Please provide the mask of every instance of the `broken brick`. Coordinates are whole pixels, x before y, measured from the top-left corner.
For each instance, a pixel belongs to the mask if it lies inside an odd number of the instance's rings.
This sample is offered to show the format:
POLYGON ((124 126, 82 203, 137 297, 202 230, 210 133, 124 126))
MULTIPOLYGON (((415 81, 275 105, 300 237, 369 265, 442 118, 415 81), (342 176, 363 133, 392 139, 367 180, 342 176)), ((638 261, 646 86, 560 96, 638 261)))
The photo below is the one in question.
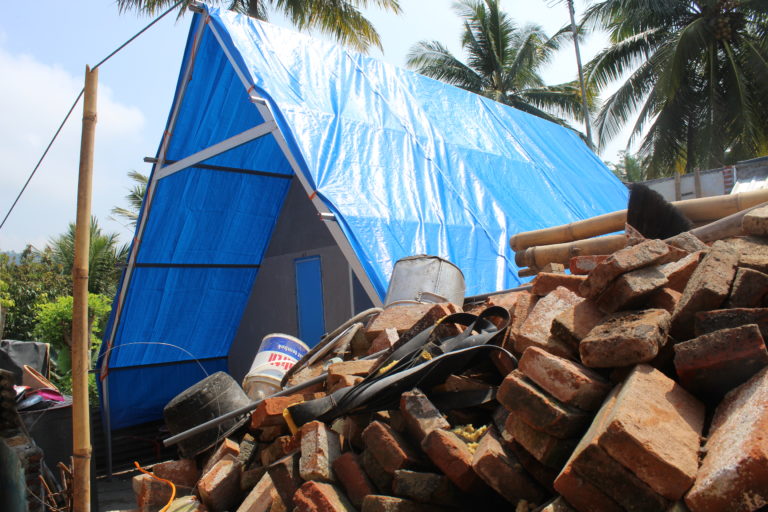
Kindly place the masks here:
MULTIPOLYGON (((140 474, 132 477, 132 487, 139 510, 143 511, 156 510, 167 504, 171 497, 172 493, 171 487, 168 483, 158 480, 150 475, 144 474, 140 474)), ((177 496, 180 496, 191 493, 191 487, 187 487, 177 486, 177 496)))
POLYGON ((331 484, 313 481, 308 481, 301 485, 293 497, 294 510, 297 512, 355 512, 355 509, 343 493, 331 484))
POLYGON ((761 306, 768 291, 768 274, 751 269, 747 269, 739 268, 735 276, 730 294, 725 304, 727 308, 751 308, 761 306))
POLYGON ((696 394, 709 395, 719 398, 735 387, 743 383, 768 364, 768 351, 756 323, 745 326, 717 331, 674 345, 675 353, 674 364, 681 383, 685 388, 696 394))
POLYGON ((768 206, 764 206, 753 209, 746 213, 742 219, 742 230, 749 235, 762 236, 768 235, 768 206))
POLYGON ((349 375, 340 375, 333 378, 328 377, 327 382, 327 387, 328 393, 332 393, 340 389, 354 386, 363 381, 364 377, 349 375))
POLYGON ((301 455, 299 463, 299 473, 302 479, 329 482, 335 482, 335 477, 332 468, 333 461, 340 455, 341 449, 338 435, 321 422, 312 420, 301 427, 301 455))
POLYGON ((262 466, 267 466, 289 454, 300 449, 301 445, 299 436, 281 436, 276 439, 268 446, 259 452, 260 459, 262 466))
POLYGON ((669 263, 658 265, 656 268, 667 278, 668 282, 666 286, 678 292, 682 293, 688 281, 698 265, 703 253, 701 251, 690 254, 679 260, 669 263))
POLYGON ((530 285, 532 285, 531 292, 535 295, 542 297, 547 295, 557 288, 561 286, 577 294, 581 284, 586 278, 585 276, 573 275, 558 273, 553 273, 539 272, 530 285))
POLYGON ((540 503, 545 498, 545 493, 523 468, 514 455, 507 453, 502 446, 494 429, 490 429, 484 435, 476 449, 472 461, 472 466, 476 474, 480 476, 490 487, 511 503, 515 504, 521 499, 540 503))
POLYGON ((724 301, 728 294, 735 275, 736 267, 738 260, 738 254, 731 246, 724 242, 718 241, 713 244, 711 249, 694 271, 672 316, 671 334, 678 340, 690 339, 694 333, 693 319, 696 312, 717 309, 724 301))
POLYGON ((636 305, 651 293, 667 284, 667 278, 656 267, 647 267, 628 272, 620 276, 610 283, 597 300, 597 304, 600 310, 606 313, 612 313, 636 305))
POLYGON ((647 302, 648 306, 653 309, 662 309, 670 313, 673 313, 682 295, 681 293, 669 287, 665 286, 651 294, 647 302))
POLYGON ((690 253, 704 250, 708 250, 708 246, 697 237, 688 231, 686 231, 666 240, 666 243, 671 246, 681 249, 690 253))
POLYGON ((302 480, 300 476, 299 467, 300 453, 296 452, 281 459, 268 466, 267 471, 272 481, 276 491, 283 503, 288 504, 293 503, 292 498, 298 489, 302 484, 302 480))
POLYGON ((481 480, 472 468, 472 453, 464 441, 452 432, 438 429, 429 433, 422 443, 421 447, 431 460, 451 481, 455 485, 463 491, 475 494, 481 492, 485 487, 481 480))
POLYGON ((580 343, 579 350, 582 362, 586 366, 594 368, 619 367, 650 361, 657 355, 661 346, 666 343, 667 332, 670 322, 670 314, 663 310, 655 309, 641 311, 616 313, 595 327, 580 343))
POLYGON ((337 457, 333 462, 333 469, 338 480, 343 486, 350 501, 357 507, 361 506, 365 496, 375 493, 374 485, 364 471, 357 455, 352 452, 347 452, 337 457))
POLYGON ((578 442, 578 438, 566 439, 560 439, 532 427, 522 420, 518 414, 510 414, 505 423, 505 439, 516 442, 538 461, 551 468, 561 468, 572 452, 578 442))
POLYGON ((622 249, 612 254, 592 270, 580 287, 581 296, 587 298, 596 298, 606 287, 612 281, 621 274, 654 264, 669 253, 669 247, 661 240, 646 240, 640 244, 622 249))
POLYGON ((578 347, 579 342, 598 324, 607 316, 599 309, 594 301, 589 299, 578 302, 571 307, 563 311, 554 318, 551 327, 551 334, 560 340, 566 342, 574 347, 578 347))
POLYGON ((400 405, 400 409, 404 417, 406 425, 408 431, 416 442, 420 443, 428 433, 435 429, 443 429, 450 428, 449 424, 445 419, 440 412, 424 394, 418 388, 411 391, 401 394, 400 405))
POLYGON ((726 510, 755 510, 768 504, 768 444, 765 439, 768 428, 768 369, 763 369, 748 381, 729 393, 716 409, 705 448, 705 456, 696 476, 695 482, 685 498, 686 503, 692 512, 702 512, 726 510))
POLYGON ((379 421, 373 421, 363 432, 362 436, 367 450, 371 453, 387 473, 393 474, 395 470, 409 468, 418 465, 418 455, 408 443, 391 427, 379 421))
POLYGON ((400 303, 389 306, 370 321, 366 329, 366 335, 371 342, 383 331, 388 328, 396 329, 401 340, 409 339, 428 327, 433 325, 442 318, 459 310, 455 305, 448 303, 439 304, 419 303, 400 303))
POLYGON ((519 364, 520 370, 537 385, 563 403, 588 411, 598 409, 603 400, 610 390, 610 385, 599 374, 572 361, 551 354, 537 347, 530 347, 524 352, 519 364))
POLYGON ((281 426, 286 425, 283 416, 283 411, 292 405, 322 397, 325 393, 313 393, 309 394, 297 394, 288 396, 274 397, 267 398, 260 403, 251 415, 251 429, 255 430, 270 426, 281 426))
POLYGON ((369 449, 364 449, 360 455, 360 461, 365 472, 378 490, 383 493, 389 492, 392 484, 393 476, 384 469, 369 449))
POLYGON ((581 512, 624 512, 624 509, 604 492, 578 474, 571 465, 566 465, 556 479, 554 485, 556 490, 572 505, 581 512))
POLYGON ((395 328, 385 328, 372 340, 368 352, 369 355, 375 354, 382 351, 391 349, 396 344, 399 339, 399 336, 395 328))
POLYGON ((506 377, 500 386, 497 393, 497 400, 513 414, 519 415, 526 423, 535 428, 556 437, 564 439, 580 434, 586 427, 589 421, 589 416, 584 412, 561 403, 540 389, 524 376, 521 371, 515 370, 506 377))
POLYGON ((600 263, 607 259, 609 255, 586 255, 582 256, 576 256, 569 259, 569 269, 572 275, 587 275, 600 263))
POLYGON ((233 455, 228 454, 215 463, 208 471, 204 473, 197 486, 202 502, 213 512, 222 512, 232 508, 241 500, 240 485, 240 479, 241 465, 233 455))
POLYGON ((200 477, 201 473, 194 459, 179 459, 155 464, 152 468, 153 474, 158 477, 173 482, 176 486, 194 487, 200 477))
POLYGON ((268 473, 264 473, 262 477, 256 484, 243 501, 236 512, 268 512, 272 504, 272 492, 274 489, 274 485, 268 473))
POLYGON ((363 512, 437 512, 441 509, 402 498, 380 495, 369 495, 364 498, 361 510, 363 512))
POLYGON ((570 308, 583 299, 569 290, 560 287, 538 301, 515 335, 514 348, 516 352, 521 353, 529 346, 538 346, 552 353, 566 357, 572 357, 575 353, 573 348, 555 338, 551 334, 552 322, 560 313, 570 308))
POLYGON ((417 472, 406 470, 397 470, 394 475, 392 486, 393 493, 397 496, 404 497, 418 502, 446 506, 456 506, 460 501, 461 497, 457 488, 445 475, 432 473, 417 472))
POLYGON ((768 338, 768 308, 735 308, 733 309, 715 310, 697 313, 695 316, 695 335, 699 336, 724 329, 738 327, 750 324, 757 324, 764 339, 768 338))
POLYGON ((239 456, 240 449, 239 444, 227 438, 223 441, 208 459, 202 470, 203 475, 209 471, 216 463, 227 455, 231 455, 236 458, 239 456))

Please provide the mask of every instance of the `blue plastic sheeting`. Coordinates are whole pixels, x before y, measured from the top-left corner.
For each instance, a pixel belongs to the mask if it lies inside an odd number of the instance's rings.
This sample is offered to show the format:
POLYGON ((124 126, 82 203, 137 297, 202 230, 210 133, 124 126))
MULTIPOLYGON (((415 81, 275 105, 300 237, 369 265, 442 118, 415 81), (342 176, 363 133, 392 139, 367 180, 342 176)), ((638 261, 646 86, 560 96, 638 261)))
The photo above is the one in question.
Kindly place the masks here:
MULTIPOLYGON (((572 131, 478 96, 321 41, 216 8, 194 16, 182 65, 195 64, 164 159, 176 161, 265 122, 248 95, 252 91, 266 100, 303 178, 333 213, 377 293, 383 298, 394 263, 400 258, 419 253, 439 255, 455 263, 464 273, 469 295, 513 287, 520 283, 508 239, 515 233, 583 219, 626 207, 627 190, 572 131), (198 50, 192 51, 196 30, 209 13, 211 22, 204 27, 198 50), (221 35, 223 47, 214 35, 211 26, 221 35)), ((130 281, 109 360, 109 402, 113 429, 157 418, 168 400, 203 376, 194 359, 220 370, 234 337, 294 171, 274 136, 268 135, 206 160, 205 164, 239 169, 244 172, 227 172, 195 167, 160 179, 150 207, 145 206, 140 215, 149 215, 139 244, 134 244, 138 264, 130 281)))

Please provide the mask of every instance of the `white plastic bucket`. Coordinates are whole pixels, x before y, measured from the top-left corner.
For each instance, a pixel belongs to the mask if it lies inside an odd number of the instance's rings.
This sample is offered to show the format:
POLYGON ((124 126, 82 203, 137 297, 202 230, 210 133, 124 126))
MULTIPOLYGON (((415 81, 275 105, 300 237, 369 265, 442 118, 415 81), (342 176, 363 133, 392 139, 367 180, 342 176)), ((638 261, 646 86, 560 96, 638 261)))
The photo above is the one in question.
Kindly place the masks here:
POLYGON ((251 399, 258 400, 280 391, 282 378, 290 368, 309 351, 308 346, 296 337, 280 333, 273 333, 265 336, 262 341, 260 347, 248 372, 243 381, 243 389, 251 399))

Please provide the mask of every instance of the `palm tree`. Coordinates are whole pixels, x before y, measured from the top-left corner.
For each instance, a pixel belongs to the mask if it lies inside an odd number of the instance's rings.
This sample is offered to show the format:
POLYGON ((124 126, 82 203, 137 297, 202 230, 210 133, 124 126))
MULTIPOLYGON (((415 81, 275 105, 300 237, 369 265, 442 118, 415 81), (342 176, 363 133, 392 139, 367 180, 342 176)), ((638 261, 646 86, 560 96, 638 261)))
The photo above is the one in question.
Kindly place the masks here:
MULTIPOLYGON (((118 265, 126 260, 128 253, 128 245, 118 245, 118 235, 114 233, 108 234, 103 233, 96 218, 92 217, 90 225, 89 272, 89 292, 111 296, 114 292, 121 272, 118 265)), ((71 273, 74 262, 75 223, 70 223, 67 232, 49 240, 49 247, 52 253, 53 262, 60 265, 65 273, 71 273)))
POLYGON ((604 0, 588 8, 583 21, 589 26, 601 26, 609 32, 612 44, 596 56, 587 66, 587 79, 602 88, 612 81, 625 80, 619 89, 606 100, 595 120, 599 142, 602 147, 628 123, 633 122, 629 146, 643 135, 638 154, 647 161, 649 178, 703 168, 714 168, 732 162, 757 156, 768 151, 768 124, 764 121, 768 106, 768 1, 759 0, 604 0))
MULTIPOLYGON (((137 171, 128 171, 128 175, 135 183, 133 187, 129 189, 129 193, 125 197, 128 202, 128 208, 116 207, 112 208, 111 213, 128 221, 128 226, 135 227, 138 217, 146 192, 149 177, 137 171)), ((111 220, 118 221, 114 217, 110 217, 111 220)))
MULTIPOLYGON (((566 30, 562 30, 550 38, 536 25, 517 26, 507 15, 499 10, 498 0, 462 0, 454 4, 454 8, 464 20, 464 28, 461 43, 467 58, 466 64, 453 55, 444 45, 436 41, 420 41, 411 48, 407 57, 407 65, 421 74, 443 81, 562 125, 568 126, 563 117, 582 120, 584 114, 579 86, 577 81, 547 87, 539 74, 540 69, 560 47, 560 42, 571 37, 566 30)), ((591 95, 588 99, 591 103, 593 99, 591 95)))
MULTIPOLYGON (((372 46, 381 48, 380 37, 370 21, 363 16, 359 9, 372 5, 396 13, 400 13, 399 0, 215 0, 209 3, 225 4, 229 9, 263 20, 268 20, 270 13, 275 12, 283 15, 300 30, 318 30, 329 35, 341 43, 363 52, 372 46)), ((120 11, 135 10, 152 15, 159 11, 176 3, 179 0, 116 0, 120 11)), ((182 0, 180 15, 196 0, 182 0)))

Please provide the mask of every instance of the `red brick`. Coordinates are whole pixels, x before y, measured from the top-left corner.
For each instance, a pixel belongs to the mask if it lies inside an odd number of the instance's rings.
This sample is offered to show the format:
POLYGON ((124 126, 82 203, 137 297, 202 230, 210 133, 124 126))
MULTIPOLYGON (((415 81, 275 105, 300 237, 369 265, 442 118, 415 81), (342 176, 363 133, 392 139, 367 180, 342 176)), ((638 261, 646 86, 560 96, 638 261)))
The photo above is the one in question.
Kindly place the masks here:
POLYGON ((539 299, 538 297, 528 292, 517 292, 518 294, 514 304, 509 308, 510 316, 510 321, 506 337, 502 343, 502 347, 510 351, 514 351, 514 346, 515 340, 523 324, 535 306, 539 299))
POLYGON ((520 370, 530 379, 545 391, 565 404, 571 405, 583 410, 597 410, 610 389, 610 385, 597 373, 575 362, 556 356, 536 347, 531 347, 525 351, 519 363, 520 370))
POLYGON ((524 469, 514 455, 506 452, 500 443, 498 435, 492 428, 484 435, 476 449, 472 461, 472 466, 476 474, 480 476, 489 486, 508 501, 515 504, 520 500, 526 500, 538 503, 544 500, 546 494, 524 469))
POLYGON ((336 377, 345 375, 366 377, 376 364, 376 360, 352 360, 331 364, 327 370, 328 376, 330 381, 332 377, 336 377))
POLYGON ((376 492, 373 484, 364 471, 357 455, 352 452, 346 452, 334 460, 333 465, 333 469, 338 479, 344 488, 347 496, 354 506, 358 507, 362 505, 363 500, 365 496, 376 492))
POLYGON ((366 448, 376 459, 387 473, 393 474, 395 470, 411 468, 418 465, 419 459, 418 455, 410 445, 396 432, 390 426, 378 421, 374 421, 364 430, 362 435, 366 448))
POLYGON ((152 471, 157 477, 168 480, 179 486, 194 487, 201 474, 194 459, 179 459, 156 464, 152 467, 152 471))
POLYGON ((670 316, 668 312, 658 309, 651 309, 646 311, 616 313, 595 327, 580 343, 579 350, 582 362, 586 366, 594 368, 604 368, 626 366, 653 360, 658 353, 660 346, 666 343, 666 337, 670 321, 670 316))
POLYGON ((275 490, 274 485, 268 473, 264 473, 262 477, 249 493, 240 505, 236 512, 268 512, 272 504, 272 492, 275 490))
POLYGON ((445 429, 450 428, 450 424, 448 423, 440 412, 424 394, 417 389, 401 394, 400 405, 400 410, 403 415, 407 429, 415 442, 420 443, 428 433, 435 429, 445 429))
POLYGON ((381 495, 368 495, 364 501, 361 510, 363 512, 437 512, 442 509, 401 498, 381 495))
POLYGON ((676 247, 685 251, 692 253, 703 250, 708 250, 708 247, 698 238, 690 232, 683 232, 666 240, 667 244, 671 246, 676 247))
POLYGON ((223 441, 208 459, 202 470, 202 474, 207 473, 216 463, 227 455, 231 455, 236 458, 239 456, 240 450, 239 444, 227 438, 223 441))
POLYGON ((742 268, 748 268, 768 274, 768 254, 762 254, 758 255, 750 254, 740 254, 738 266, 742 268))
POLYGON ((315 394, 301 394, 279 397, 274 397, 268 398, 261 402, 251 415, 251 429, 260 429, 269 426, 281 426, 286 425, 283 416, 283 411, 290 406, 306 401, 324 396, 324 394, 313 393, 315 394))
POLYGON ((338 434, 328 428, 324 423, 317 421, 312 421, 303 425, 300 432, 301 444, 301 455, 299 463, 299 472, 302 479, 329 482, 335 482, 335 476, 332 469, 333 462, 341 453, 340 444, 338 434))
MULTIPOLYGON (((240 489, 243 493, 247 493, 251 491, 264 476, 266 473, 266 467, 260 466, 254 466, 247 469, 242 469, 240 478, 240 489)), ((246 467, 240 462, 242 468, 246 467)))
POLYGON ((549 494, 556 494, 553 485, 555 479, 559 472, 560 468, 554 469, 547 466, 537 460, 517 442, 505 433, 502 437, 505 448, 515 455, 518 461, 523 467, 540 486, 548 491, 549 494))
POLYGON ((519 370, 515 370, 506 377, 500 386, 497 393, 497 400, 513 414, 519 415, 521 419, 534 428, 559 438, 564 439, 580 434, 586 427, 589 421, 589 416, 582 411, 564 405, 540 389, 524 376, 519 370))
POLYGON ((598 324, 607 316, 599 309, 594 301, 588 299, 577 303, 571 307, 565 310, 555 317, 552 323, 551 334, 560 340, 566 342, 575 348, 577 348, 581 340, 598 324))
POLYGON ((299 436, 280 436, 268 446, 259 452, 260 459, 262 466, 267 466, 289 454, 300 449, 301 445, 299 436))
POLYGON ((569 259, 569 269, 572 275, 587 275, 600 263, 604 261, 608 258, 608 255, 587 255, 583 256, 576 256, 569 259))
POLYGON ((232 508, 241 501, 240 480, 241 466, 233 455, 226 455, 204 473, 198 484, 198 491, 203 502, 212 512, 218 512, 228 510, 232 508))
POLYGON ((549 294, 557 288, 561 286, 577 294, 578 294, 580 285, 586 278, 585 276, 564 274, 560 273, 551 273, 539 272, 532 282, 531 293, 538 296, 542 297, 549 294))
POLYGON ((328 393, 332 393, 340 389, 354 386, 358 384, 364 380, 364 377, 348 375, 339 375, 332 378, 329 377, 327 381, 327 389, 328 393))
POLYGON ((366 329, 366 335, 371 342, 383 331, 388 328, 393 328, 397 330, 398 334, 403 340, 412 338, 416 334, 426 328, 433 325, 440 319, 459 310, 455 305, 447 303, 442 304, 414 303, 403 303, 390 306, 370 321, 366 329), (404 335, 410 331, 409 337, 404 335))
POLYGON ((692 512, 729 511, 751 511, 768 505, 768 443, 765 436, 768 431, 768 369, 764 369, 746 383, 730 392, 716 409, 705 448, 706 454, 697 474, 695 483, 684 500, 692 512))
POLYGON ((698 465, 698 453, 705 412, 704 406, 674 381, 658 371, 646 365, 638 365, 621 385, 615 389, 615 399, 604 404, 593 423, 595 438, 608 455, 630 470, 657 493, 671 500, 680 499, 693 482, 698 465))
POLYGON ((565 439, 560 439, 535 429, 522 420, 518 414, 510 414, 506 420, 504 429, 505 439, 509 442, 514 441, 524 448, 535 459, 548 467, 560 469, 573 451, 579 438, 565 439))
POLYGON ((379 332, 379 333, 372 341, 368 353, 370 355, 380 352, 384 350, 388 350, 398 342, 399 336, 395 328, 385 328, 379 332))
POLYGON ((746 213, 742 219, 742 230, 748 234, 758 236, 764 236, 768 235, 768 206, 765 206, 756 208, 746 213))
POLYGON ((737 308, 733 309, 716 310, 697 313, 695 316, 695 332, 696 336, 707 334, 724 329, 738 327, 750 324, 757 324, 764 339, 768 338, 768 308, 737 308))
POLYGON ((446 476, 441 474, 417 472, 406 470, 399 470, 395 472, 392 484, 392 490, 395 495, 423 503, 447 506, 456 506, 460 501, 461 497, 458 489, 446 476))
MULTIPOLYGON (((157 510, 167 504, 171 497, 172 490, 170 485, 146 474, 140 474, 132 477, 132 487, 136 500, 138 508, 143 512, 153 510, 157 510)), ((190 494, 193 488, 189 487, 177 486, 177 496, 181 496, 190 494)))
POLYGON ((292 498, 302 483, 299 471, 299 464, 300 454, 296 452, 277 461, 268 467, 267 471, 273 483, 276 492, 279 496, 281 501, 287 505, 292 503, 292 498))
POLYGON ((582 477, 575 471, 571 465, 566 465, 555 481, 554 485, 556 490, 577 510, 581 512, 624 512, 623 508, 601 490, 582 477))
POLYGON ((661 240, 648 240, 637 245, 625 248, 615 252, 591 271, 580 287, 581 296, 588 298, 596 298, 606 287, 612 281, 621 274, 654 264, 669 253, 669 247, 661 240))
POLYGON ((725 307, 732 308, 749 308, 758 307, 762 305, 768 290, 768 274, 751 269, 738 269, 734 280, 730 294, 725 304, 725 307))
POLYGON ((671 333, 677 340, 691 339, 694 330, 693 321, 694 314, 700 311, 717 309, 724 301, 728 294, 735 275, 738 254, 731 246, 724 242, 720 241, 714 243, 711 249, 693 273, 673 314, 671 333))
POLYGON ((480 493, 485 487, 472 467, 472 454, 465 442, 452 432, 438 429, 429 433, 422 443, 422 448, 436 466, 463 492, 480 493))
POLYGON ((342 493, 334 486, 330 484, 312 481, 304 483, 297 491, 293 498, 294 512, 355 512, 355 509, 343 493, 342 493))
POLYGON ((575 351, 568 345, 551 336, 552 321, 561 313, 583 300, 579 296, 567 289, 560 287, 537 302, 535 306, 520 327, 519 331, 515 336, 514 350, 521 354, 528 346, 539 346, 544 349, 555 354, 570 357, 575 356, 575 351))
POLYGON ((390 473, 386 472, 382 466, 371 452, 369 449, 364 449, 360 455, 360 462, 365 472, 378 490, 382 493, 387 493, 391 491, 393 477, 390 473))
POLYGON ((667 286, 676 291, 682 293, 688 281, 697 267, 704 254, 703 250, 688 255, 681 259, 670 263, 659 265, 656 268, 665 275, 668 281, 667 286))
POLYGON ((665 286, 651 294, 647 303, 650 308, 657 309, 662 309, 672 314, 682 295, 681 293, 671 288, 665 286))
POLYGON ((721 397, 735 387, 745 382, 761 369, 768 365, 768 352, 756 323, 745 326, 717 331, 676 345, 674 364, 682 385, 691 392, 707 396, 721 397))
POLYGON ((607 287, 597 300, 597 304, 600 310, 606 313, 611 313, 640 306, 646 297, 656 290, 667 284, 667 278, 656 267, 648 267, 632 271, 621 275, 611 283, 607 287))
POLYGON ((386 424, 399 434, 405 434, 407 429, 405 418, 399 410, 380 410, 371 414, 368 424, 372 421, 378 421, 386 424))

